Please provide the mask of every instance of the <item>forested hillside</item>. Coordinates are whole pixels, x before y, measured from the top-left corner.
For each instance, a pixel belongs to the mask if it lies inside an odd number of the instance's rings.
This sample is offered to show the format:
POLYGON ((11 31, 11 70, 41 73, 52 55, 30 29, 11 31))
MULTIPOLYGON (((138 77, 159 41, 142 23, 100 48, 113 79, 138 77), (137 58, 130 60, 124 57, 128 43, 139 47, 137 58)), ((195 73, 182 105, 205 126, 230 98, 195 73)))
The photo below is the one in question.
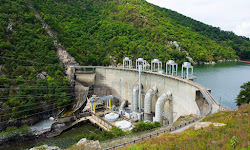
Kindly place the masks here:
POLYGON ((171 18, 177 23, 184 26, 189 27, 194 31, 195 31, 201 34, 202 35, 204 35, 212 40, 216 41, 218 43, 223 46, 227 45, 232 47, 236 52, 237 55, 241 58, 249 59, 250 57, 250 43, 249 38, 244 37, 235 35, 234 33, 230 31, 224 31, 219 29, 221 28, 211 26, 198 21, 192 19, 181 14, 180 14, 168 9, 159 8, 159 11, 162 11, 166 15, 171 18))
POLYGON ((248 38, 242 37, 235 35, 231 32, 226 32, 194 20, 172 11, 155 6, 148 3, 143 0, 34 0, 21 0, 15 1, 5 0, 1 0, 0 4, 0 105, 0 119, 5 120, 16 118, 21 118, 42 112, 69 105, 73 95, 72 90, 67 80, 64 76, 63 70, 56 55, 56 49, 52 41, 39 21, 28 7, 28 3, 32 3, 33 5, 43 18, 57 34, 60 41, 67 49, 70 54, 82 65, 109 65, 115 62, 116 64, 121 63, 125 56, 132 58, 135 62, 135 58, 142 57, 150 62, 154 58, 158 58, 164 62, 170 59, 174 60, 179 64, 187 60, 187 56, 191 57, 196 62, 206 62, 239 58, 249 58, 250 42, 248 38))
POLYGON ((30 10, 25 0, 12 1, 8 0, 1 0, 0 5, 0 123, 4 123, 5 120, 15 120, 15 118, 24 118, 33 115, 54 110, 59 107, 70 104, 72 97, 72 91, 67 78, 64 78, 63 68, 60 66, 58 57, 56 55, 56 50, 52 41, 43 28, 40 22, 30 10))
MULTIPOLYGON (((216 40, 225 33, 219 30, 218 34, 212 31, 211 36, 202 32, 199 25, 196 29, 188 25, 195 21, 190 19, 185 22, 184 17, 174 12, 166 10, 150 4, 142 0, 108 0, 83 0, 85 1, 77 0, 72 1, 66 0, 31 0, 34 6, 44 19, 57 33, 60 40, 67 48, 70 54, 75 57, 78 62, 82 65, 110 65, 115 59, 118 64, 126 56, 130 57, 134 60, 139 57, 142 57, 150 62, 154 58, 158 58, 164 62, 170 59, 174 59, 179 64, 186 60, 186 56, 190 56, 195 62, 205 62, 238 58, 236 55, 236 49, 238 54, 243 53, 244 50, 249 51, 249 39, 238 37, 244 40, 243 44, 237 43, 226 38, 222 40, 216 40), (183 20, 183 23, 177 20, 183 20)), ((234 39, 239 36, 233 35, 234 39)))

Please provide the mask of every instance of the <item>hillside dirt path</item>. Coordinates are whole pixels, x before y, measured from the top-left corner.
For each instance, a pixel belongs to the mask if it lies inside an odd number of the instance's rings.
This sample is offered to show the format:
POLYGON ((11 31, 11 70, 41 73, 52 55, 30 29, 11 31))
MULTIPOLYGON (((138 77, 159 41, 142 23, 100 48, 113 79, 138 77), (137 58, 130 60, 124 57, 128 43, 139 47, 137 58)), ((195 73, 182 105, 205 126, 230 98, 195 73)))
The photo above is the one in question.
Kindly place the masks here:
POLYGON ((76 103, 74 107, 74 111, 78 110, 84 104, 86 100, 88 91, 88 87, 85 87, 81 84, 75 81, 73 77, 72 76, 68 74, 67 70, 68 70, 70 66, 79 66, 79 64, 75 59, 74 57, 73 57, 68 53, 66 48, 60 42, 56 35, 56 34, 45 21, 46 20, 43 20, 40 14, 36 10, 32 4, 30 0, 27 0, 28 5, 31 10, 37 19, 39 19, 43 27, 46 31, 52 40, 56 48, 56 53, 59 58, 61 64, 63 64, 65 68, 65 73, 71 84, 74 88, 75 93, 76 103), (75 86, 76 85, 78 86, 75 86))
POLYGON ((67 51, 65 47, 65 46, 62 45, 56 35, 56 34, 42 18, 40 14, 36 10, 32 4, 30 0, 27 0, 28 4, 29 7, 37 19, 39 19, 43 27, 46 31, 53 41, 54 44, 56 48, 57 57, 58 56, 61 63, 67 68, 69 66, 76 66, 80 65, 76 62, 75 58, 70 55, 67 51))
POLYGON ((191 127, 192 126, 193 126, 197 123, 201 121, 203 118, 200 119, 188 125, 182 127, 171 132, 169 133, 179 133, 191 127))

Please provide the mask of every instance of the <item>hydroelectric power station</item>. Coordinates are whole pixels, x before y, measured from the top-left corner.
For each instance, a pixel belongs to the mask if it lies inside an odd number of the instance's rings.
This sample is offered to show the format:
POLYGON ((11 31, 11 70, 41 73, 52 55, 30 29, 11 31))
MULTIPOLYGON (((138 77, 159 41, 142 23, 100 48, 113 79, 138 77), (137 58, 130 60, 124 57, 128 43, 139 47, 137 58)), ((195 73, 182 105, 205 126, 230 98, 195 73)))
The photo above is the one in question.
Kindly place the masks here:
POLYGON ((228 109, 216 102, 211 95, 209 90, 193 81, 193 66, 188 62, 183 62, 181 74, 182 75, 178 76, 178 65, 173 60, 169 60, 166 64, 166 70, 162 70, 162 62, 157 59, 152 60, 151 65, 141 57, 136 60, 136 65, 133 69, 132 62, 128 57, 124 58, 122 67, 87 66, 68 66, 67 71, 68 78, 75 82, 75 87, 78 97, 78 101, 73 111, 81 113, 85 111, 88 104, 92 115, 87 118, 104 129, 109 129, 115 125, 123 129, 127 129, 131 127, 132 124, 138 121, 157 121, 164 125, 170 125, 177 120, 180 116, 184 116, 192 114, 199 116, 203 116, 223 110, 228 109), (87 106, 85 105, 88 98, 87 106))

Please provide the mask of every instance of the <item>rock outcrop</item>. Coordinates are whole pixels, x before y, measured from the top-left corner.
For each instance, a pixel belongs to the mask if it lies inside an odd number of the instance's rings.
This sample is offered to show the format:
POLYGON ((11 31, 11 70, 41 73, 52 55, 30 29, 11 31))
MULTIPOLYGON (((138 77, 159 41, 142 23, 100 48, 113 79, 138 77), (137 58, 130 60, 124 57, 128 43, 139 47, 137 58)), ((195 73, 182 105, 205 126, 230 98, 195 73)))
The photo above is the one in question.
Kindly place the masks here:
POLYGON ((214 126, 223 126, 227 125, 223 123, 219 123, 205 122, 199 122, 195 124, 194 129, 196 130, 205 128, 212 124, 214 126))
POLYGON ((80 147, 86 149, 101 149, 101 148, 100 144, 98 140, 97 141, 89 140, 85 139, 87 138, 82 138, 76 145, 75 143, 75 147, 80 147))
POLYGON ((59 147, 55 146, 41 145, 42 146, 30 148, 29 150, 61 150, 59 147))

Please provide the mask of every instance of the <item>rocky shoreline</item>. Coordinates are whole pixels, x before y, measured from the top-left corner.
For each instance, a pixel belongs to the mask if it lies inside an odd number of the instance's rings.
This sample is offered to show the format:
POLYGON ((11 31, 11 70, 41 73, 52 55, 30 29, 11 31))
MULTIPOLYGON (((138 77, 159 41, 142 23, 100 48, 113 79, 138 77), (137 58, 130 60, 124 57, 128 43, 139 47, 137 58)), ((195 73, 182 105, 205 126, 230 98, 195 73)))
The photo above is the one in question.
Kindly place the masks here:
POLYGON ((39 140, 45 138, 46 138, 46 133, 42 134, 38 136, 32 135, 33 136, 23 137, 13 140, 4 140, 0 141, 0 149, 4 149, 10 147, 17 146, 21 143, 25 142, 29 142, 39 140))
POLYGON ((18 146, 20 143, 27 142, 33 142, 45 139, 46 138, 50 138, 61 135, 63 133, 68 131, 73 128, 77 126, 79 126, 83 124, 90 123, 86 121, 87 122, 81 122, 72 126, 71 125, 66 123, 67 124, 62 125, 59 123, 55 122, 51 127, 51 129, 45 132, 38 134, 34 134, 29 136, 17 138, 18 139, 8 140, 0 140, 0 149, 4 149, 8 147, 18 146))
POLYGON ((235 60, 221 60, 206 62, 195 62, 194 65, 202 64, 209 65, 213 65, 217 63, 218 62, 235 62, 239 60, 237 59, 233 59, 235 60))

